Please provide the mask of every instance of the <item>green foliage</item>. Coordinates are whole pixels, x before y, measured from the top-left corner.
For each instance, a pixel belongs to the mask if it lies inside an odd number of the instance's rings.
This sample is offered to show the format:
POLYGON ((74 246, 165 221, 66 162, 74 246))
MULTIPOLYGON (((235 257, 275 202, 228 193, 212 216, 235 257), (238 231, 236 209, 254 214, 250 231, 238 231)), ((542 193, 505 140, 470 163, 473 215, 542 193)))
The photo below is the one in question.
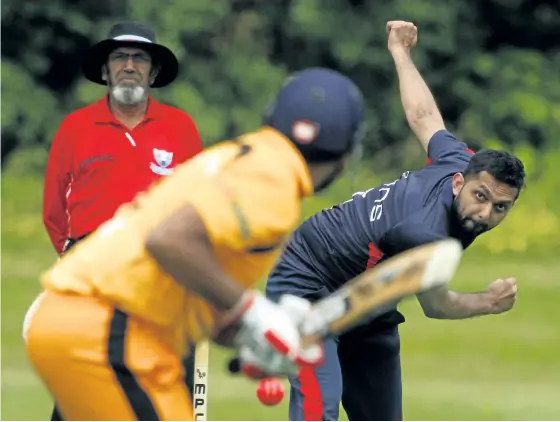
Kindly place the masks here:
MULTIPOLYGON (((539 149, 549 148, 560 137, 560 52, 552 41, 560 18, 547 4, 522 0, 516 2, 459 0, 454 2, 427 0, 366 1, 362 0, 321 0, 260 2, 241 0, 175 1, 151 2, 146 0, 78 2, 63 0, 21 3, 6 0, 2 6, 3 52, 2 93, 6 106, 2 110, 2 131, 21 148, 37 145, 46 150, 64 116, 76 108, 92 102, 104 94, 104 88, 86 82, 79 71, 82 55, 89 44, 104 38, 112 22, 126 18, 147 22, 155 28, 159 41, 169 46, 176 54, 181 64, 180 77, 171 87, 153 92, 157 98, 182 108, 194 117, 206 145, 257 128, 262 112, 289 72, 310 66, 325 66, 338 69, 351 76, 366 94, 369 132, 365 151, 371 156, 382 153, 389 146, 403 146, 410 136, 401 107, 392 60, 386 48, 385 22, 392 19, 411 19, 420 27, 419 44, 414 53, 415 60, 432 88, 449 126, 475 146, 481 146, 484 140, 496 140, 507 146, 527 144, 539 149)), ((406 156, 394 153, 385 156, 383 167, 405 167, 406 156)))
POLYGON ((506 147, 525 144, 539 149, 547 145, 555 146, 554 141, 560 138, 560 79, 553 76, 560 63, 560 54, 554 61, 532 50, 519 50, 505 49, 498 54, 480 53, 474 58, 474 69, 479 83, 464 81, 459 86, 461 94, 471 103, 477 106, 468 109, 461 117, 458 129, 477 144, 478 140, 490 138, 493 144, 502 144, 506 147))
POLYGON ((346 200, 352 191, 370 187, 405 170, 423 166, 424 156, 405 123, 392 62, 386 47, 385 22, 392 19, 412 19, 419 28, 419 43, 413 55, 431 87, 450 127, 474 147, 484 146, 509 149, 522 156, 530 175, 528 187, 503 226, 479 240, 474 249, 493 252, 538 250, 555 251, 559 246, 558 171, 554 165, 560 158, 557 145, 560 138, 560 52, 550 40, 559 22, 557 13, 543 4, 538 8, 528 0, 509 2, 493 0, 487 2, 420 0, 371 1, 321 0, 263 2, 231 0, 149 2, 145 0, 80 2, 56 0, 49 2, 2 2, 3 51, 2 88, 2 131, 5 138, 15 140, 20 150, 7 165, 12 175, 42 174, 53 135, 66 114, 103 96, 105 88, 86 81, 80 74, 81 55, 87 45, 103 38, 113 22, 126 18, 147 22, 155 28, 159 42, 169 46, 181 61, 180 77, 168 88, 152 92, 158 99, 182 108, 193 116, 206 146, 259 126, 262 112, 289 73, 307 66, 327 66, 346 72, 363 90, 366 97, 368 131, 366 157, 354 189, 347 178, 306 205, 306 213, 346 200))
POLYGON ((52 124, 52 120, 60 114, 59 105, 49 90, 37 84, 30 74, 24 71, 15 63, 9 60, 3 60, 2 67, 2 101, 6 106, 2 107, 2 131, 16 133, 23 147, 30 146, 42 140, 40 133, 52 138, 57 128, 52 124))

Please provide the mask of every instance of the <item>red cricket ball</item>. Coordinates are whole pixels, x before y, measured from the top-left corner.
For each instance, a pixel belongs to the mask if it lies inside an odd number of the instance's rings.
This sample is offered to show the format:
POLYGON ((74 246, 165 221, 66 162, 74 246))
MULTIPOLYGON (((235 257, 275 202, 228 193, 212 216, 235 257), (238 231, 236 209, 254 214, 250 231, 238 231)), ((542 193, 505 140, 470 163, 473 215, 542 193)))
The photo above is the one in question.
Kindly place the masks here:
POLYGON ((279 404, 282 400, 284 396, 285 392, 284 385, 280 379, 274 378, 265 378, 259 382, 257 389, 257 397, 261 403, 267 406, 274 406, 279 404))

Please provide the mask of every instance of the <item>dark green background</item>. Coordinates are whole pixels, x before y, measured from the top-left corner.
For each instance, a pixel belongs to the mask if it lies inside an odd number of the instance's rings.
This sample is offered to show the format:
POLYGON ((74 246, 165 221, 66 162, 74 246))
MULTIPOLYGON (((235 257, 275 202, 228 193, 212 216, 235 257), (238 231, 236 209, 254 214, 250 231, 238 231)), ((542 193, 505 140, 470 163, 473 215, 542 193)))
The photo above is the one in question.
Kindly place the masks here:
MULTIPOLYGON (((405 418, 409 420, 552 420, 560 417, 560 332, 558 328, 560 292, 560 169, 560 13, 557 0, 373 0, 229 1, 225 0, 129 1, 2 1, 2 418, 12 420, 46 419, 50 414, 50 400, 27 364, 21 338, 21 325, 25 311, 39 290, 37 275, 56 259, 41 222, 42 180, 49 144, 64 115, 101 97, 105 90, 84 80, 79 69, 82 52, 93 42, 102 39, 115 21, 127 17, 150 23, 157 30, 158 40, 173 49, 181 62, 181 76, 169 87, 154 93, 157 98, 182 108, 194 117, 206 145, 258 127, 262 110, 291 71, 318 65, 336 68, 350 75, 364 91, 368 105, 367 151, 354 187, 344 178, 325 194, 306 203, 307 214, 348 198, 353 190, 363 190, 424 165, 424 153, 408 129, 400 103, 392 60, 386 49, 385 21, 395 19, 413 20, 419 28, 419 43, 413 56, 433 90, 449 127, 475 147, 503 147, 521 156, 529 172, 528 187, 503 226, 480 238, 464 258, 452 288, 479 291, 497 277, 517 276, 519 284, 519 301, 511 313, 465 321, 432 321, 423 317, 414 299, 400 306, 408 321, 402 326, 405 418)), ((214 348, 211 359, 209 417, 214 420, 286 420, 286 405, 268 409, 256 402, 254 383, 226 375, 224 353, 214 348)))

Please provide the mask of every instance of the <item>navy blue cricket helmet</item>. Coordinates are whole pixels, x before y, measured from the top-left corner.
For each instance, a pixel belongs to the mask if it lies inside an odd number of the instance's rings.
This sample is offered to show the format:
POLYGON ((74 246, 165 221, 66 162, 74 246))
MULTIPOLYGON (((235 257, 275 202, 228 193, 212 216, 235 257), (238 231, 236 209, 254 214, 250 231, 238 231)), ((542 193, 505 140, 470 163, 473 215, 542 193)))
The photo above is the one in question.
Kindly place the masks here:
POLYGON ((265 114, 264 123, 282 133, 294 143, 308 163, 317 163, 337 160, 359 149, 364 133, 364 104, 363 97, 359 89, 349 78, 334 70, 323 68, 309 68, 290 76, 284 84, 273 103, 269 106, 265 114))

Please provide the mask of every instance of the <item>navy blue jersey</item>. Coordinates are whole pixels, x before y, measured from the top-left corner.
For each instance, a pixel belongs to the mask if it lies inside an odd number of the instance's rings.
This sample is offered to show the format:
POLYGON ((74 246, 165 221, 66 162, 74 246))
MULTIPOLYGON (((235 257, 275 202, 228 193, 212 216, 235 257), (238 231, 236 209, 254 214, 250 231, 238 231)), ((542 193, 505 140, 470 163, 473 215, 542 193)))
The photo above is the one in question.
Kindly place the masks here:
POLYGON ((472 154, 465 143, 460 141, 447 131, 443 130, 435 133, 429 143, 428 154, 431 164, 417 171, 404 173, 396 180, 365 191, 355 193, 350 200, 317 213, 304 222, 294 233, 279 263, 284 271, 288 268, 298 273, 302 280, 309 279, 311 284, 317 280, 331 292, 376 263, 413 247, 448 237, 459 238, 465 248, 474 240, 473 236, 462 232, 454 221, 452 185, 452 177, 455 173, 464 171, 472 154))

